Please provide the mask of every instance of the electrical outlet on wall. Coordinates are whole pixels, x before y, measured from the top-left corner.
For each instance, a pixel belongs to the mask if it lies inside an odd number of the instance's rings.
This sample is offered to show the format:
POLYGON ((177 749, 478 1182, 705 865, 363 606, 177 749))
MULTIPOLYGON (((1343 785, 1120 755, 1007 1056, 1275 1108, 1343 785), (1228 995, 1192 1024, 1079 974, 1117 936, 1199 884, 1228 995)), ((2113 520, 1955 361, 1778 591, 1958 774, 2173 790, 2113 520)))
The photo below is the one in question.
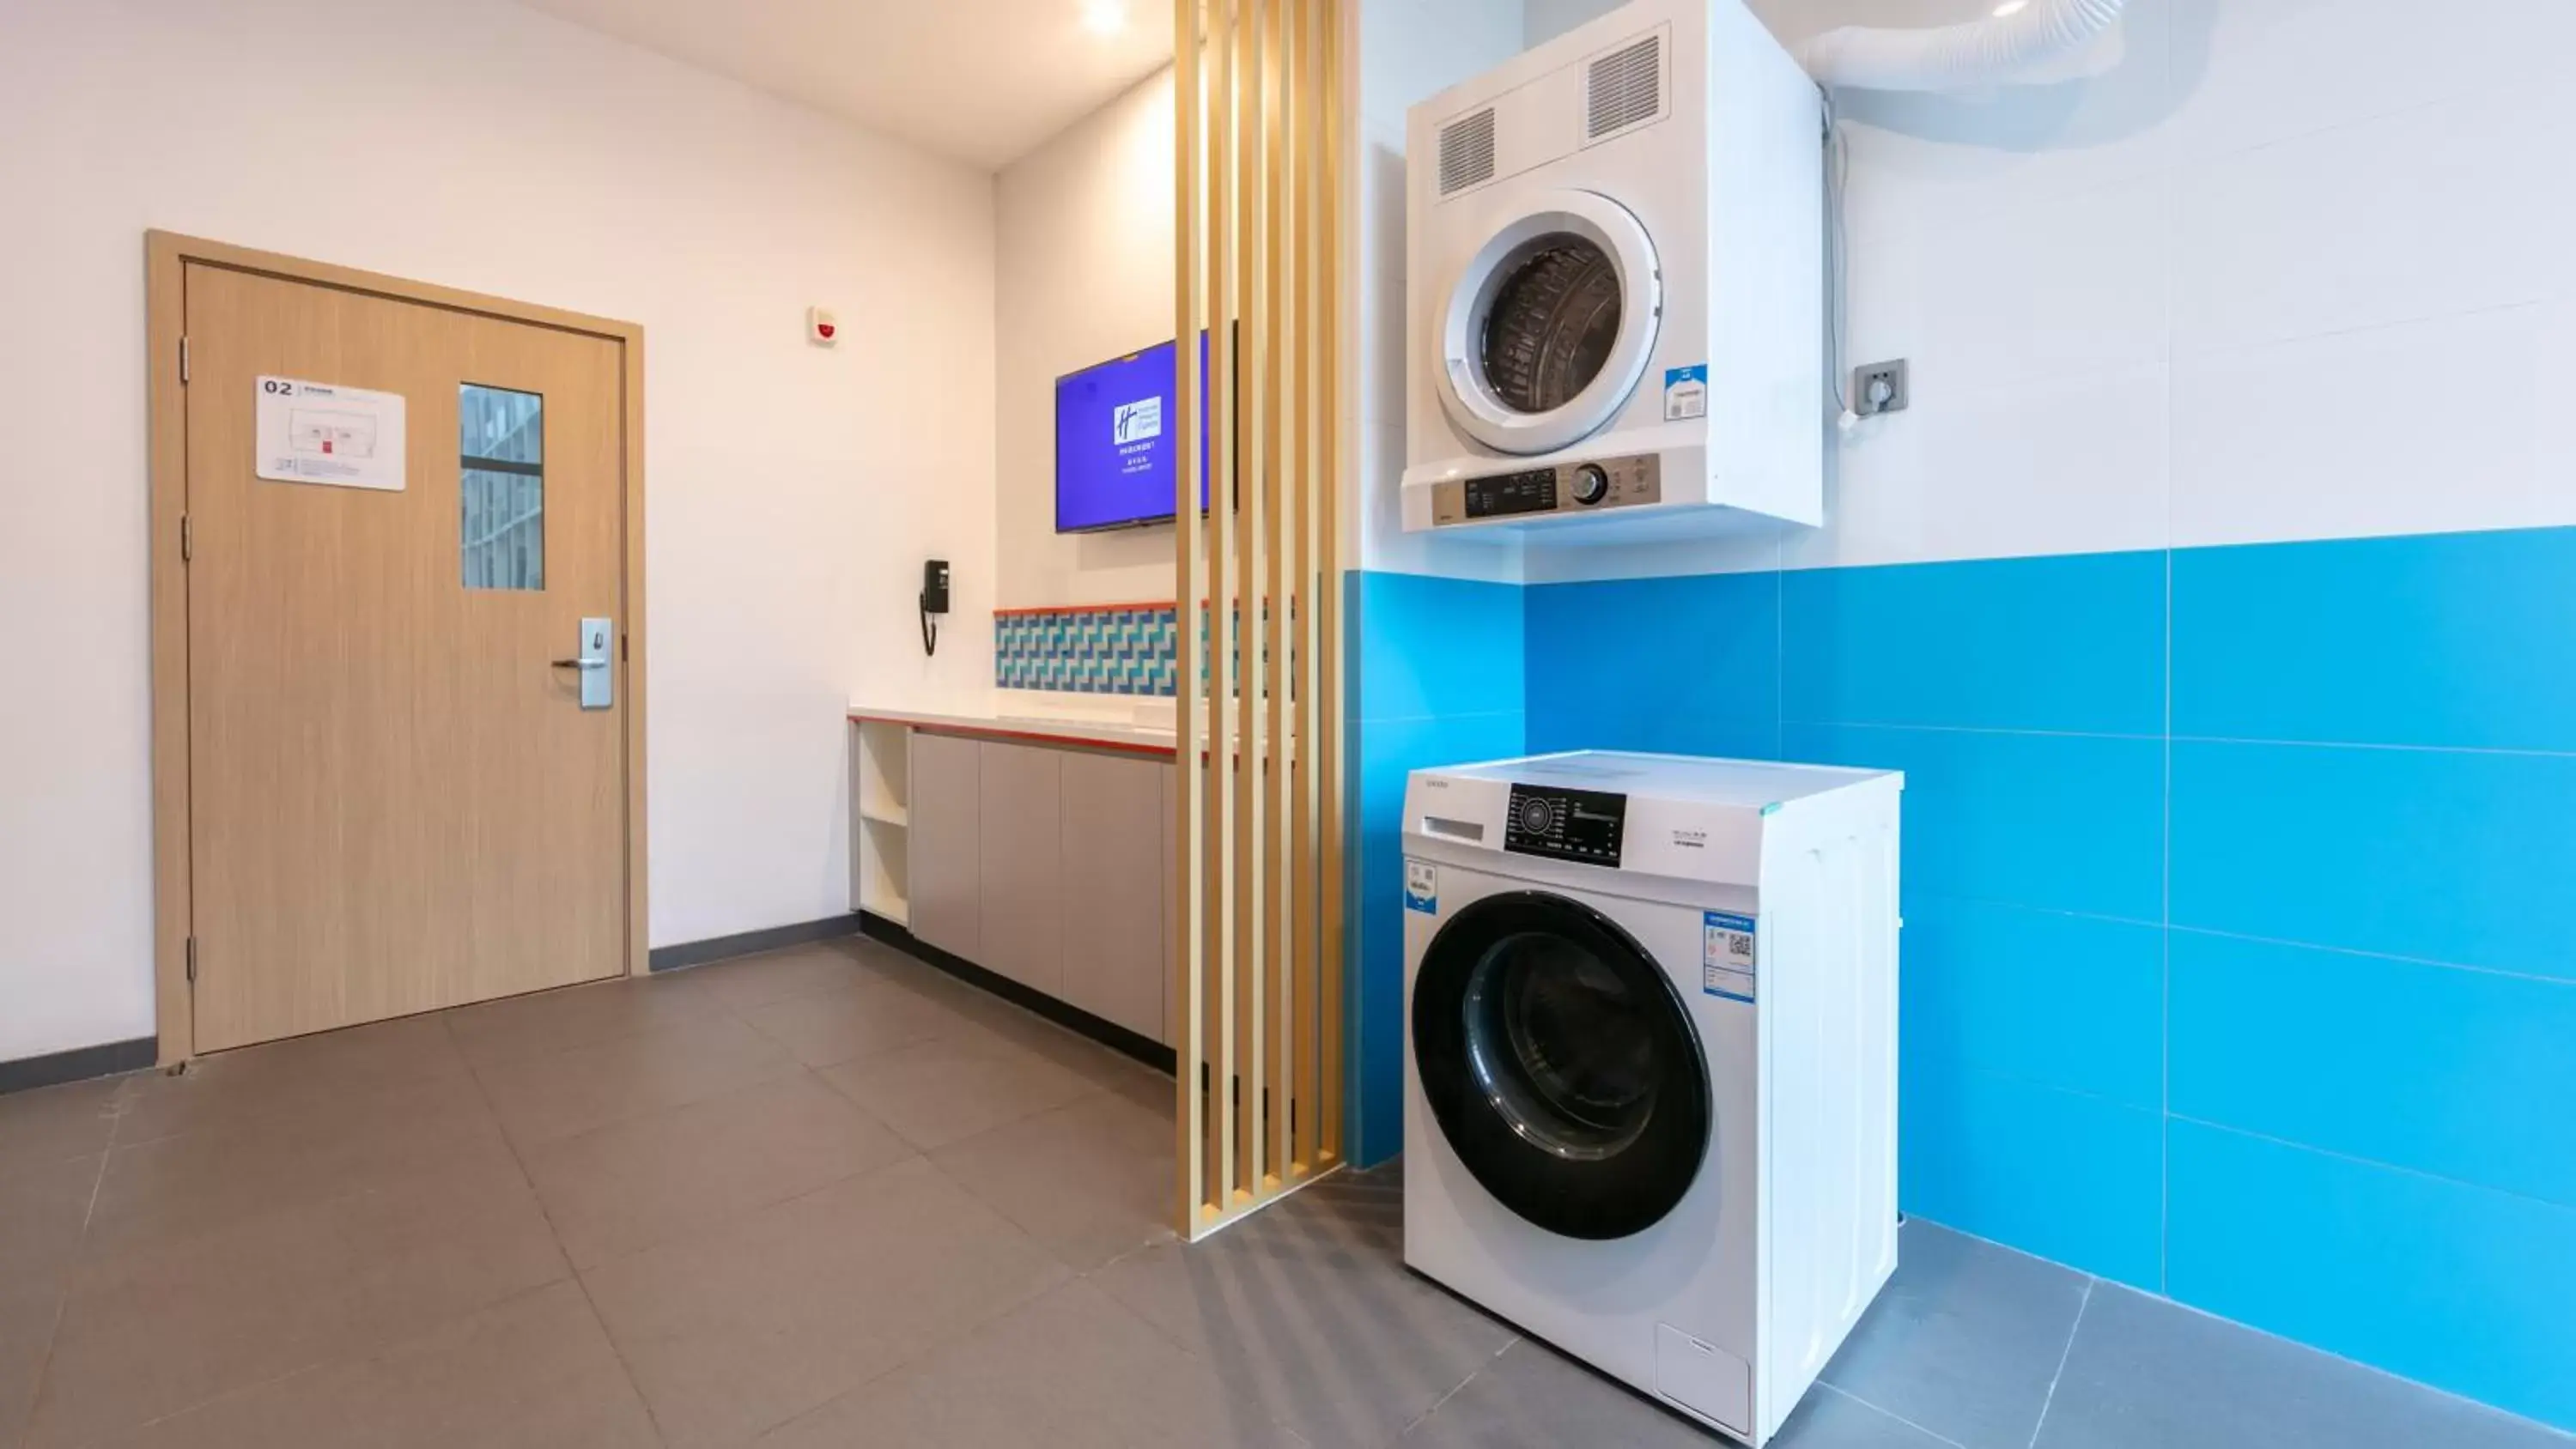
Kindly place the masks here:
POLYGON ((1908 365, 1904 359, 1855 367, 1852 384, 1852 412, 1859 417, 1868 417, 1907 409, 1909 402, 1908 365))

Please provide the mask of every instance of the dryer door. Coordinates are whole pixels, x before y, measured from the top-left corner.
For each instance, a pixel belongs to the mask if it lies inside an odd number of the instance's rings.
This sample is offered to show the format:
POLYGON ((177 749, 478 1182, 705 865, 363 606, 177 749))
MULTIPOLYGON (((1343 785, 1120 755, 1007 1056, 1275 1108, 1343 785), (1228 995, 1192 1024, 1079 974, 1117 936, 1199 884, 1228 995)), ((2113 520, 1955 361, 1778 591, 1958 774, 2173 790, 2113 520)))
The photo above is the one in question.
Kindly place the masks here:
POLYGON ((1459 910, 1436 934, 1416 971, 1411 1025, 1421 1088, 1446 1140, 1478 1182, 1499 1202, 1540 1227, 1577 1239, 1613 1239, 1639 1232, 1663 1218, 1689 1191, 1710 1143, 1712 1102, 1708 1070, 1687 1007, 1667 975, 1627 932, 1598 911, 1565 896, 1521 890, 1487 897, 1459 910))
POLYGON ((1452 284, 1441 320, 1442 404, 1462 431, 1498 451, 1521 456, 1549 452, 1578 442, 1614 419, 1633 393, 1653 352, 1661 311, 1660 271, 1650 237, 1631 211, 1598 193, 1571 190, 1549 193, 1498 228, 1472 255, 1452 284))

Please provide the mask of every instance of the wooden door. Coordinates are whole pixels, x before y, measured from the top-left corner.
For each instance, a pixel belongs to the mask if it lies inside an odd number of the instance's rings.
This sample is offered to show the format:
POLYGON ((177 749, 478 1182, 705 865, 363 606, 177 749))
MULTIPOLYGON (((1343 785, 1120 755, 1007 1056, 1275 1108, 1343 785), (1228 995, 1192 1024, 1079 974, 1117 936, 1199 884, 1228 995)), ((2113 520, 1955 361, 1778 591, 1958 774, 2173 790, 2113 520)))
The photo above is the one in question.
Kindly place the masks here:
POLYGON ((188 740, 195 1047, 212 1050, 619 974, 628 960, 628 672, 624 667, 624 344, 613 338, 192 261, 185 267, 188 740), (263 379, 286 379, 400 395, 404 420, 399 490, 265 479, 256 422, 263 379), (553 664, 578 654, 584 617, 609 618, 611 708, 583 709, 580 671, 553 664))
POLYGON ((911 932, 922 942, 971 961, 980 961, 981 889, 980 882, 981 796, 979 743, 974 739, 915 731, 909 749, 910 800, 907 845, 911 932))

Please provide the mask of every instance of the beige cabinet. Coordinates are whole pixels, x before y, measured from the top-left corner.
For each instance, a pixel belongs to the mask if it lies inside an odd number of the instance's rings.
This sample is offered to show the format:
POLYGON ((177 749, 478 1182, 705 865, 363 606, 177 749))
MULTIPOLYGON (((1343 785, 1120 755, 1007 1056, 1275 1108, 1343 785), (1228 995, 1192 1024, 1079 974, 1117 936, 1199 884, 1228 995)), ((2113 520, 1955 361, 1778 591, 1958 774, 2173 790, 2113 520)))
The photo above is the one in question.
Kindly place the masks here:
POLYGON ((1061 766, 1071 755, 1059 749, 989 740, 981 743, 981 954, 972 958, 988 969, 1047 994, 1062 996, 1065 886, 1061 829, 1061 766))
POLYGON ((1059 994, 1066 1002, 1151 1039, 1163 1040, 1165 959, 1164 777, 1171 767, 1155 760, 1099 753, 1066 752, 1061 767, 1061 856, 1063 881, 1062 984, 1059 994))
POLYGON ((1180 890, 1177 808, 1178 802, 1177 765, 1167 764, 1160 767, 1161 849, 1161 879, 1164 884, 1164 906, 1162 927, 1161 1028, 1155 1039, 1168 1045, 1178 1043, 1180 1025, 1176 1003, 1176 975, 1179 963, 1178 901, 1174 893, 1180 890))
POLYGON ((981 743, 971 738, 916 731, 910 743, 907 861, 911 931, 922 942, 974 962, 982 960, 981 925, 982 822, 981 743))
POLYGON ((1171 1041, 1174 949, 1170 887, 1178 859, 1172 824, 1173 766, 1160 758, 983 738, 903 725, 897 743, 874 740, 854 761, 853 812, 860 820, 858 848, 879 852, 864 860, 854 887, 869 910, 909 924, 916 939, 1152 1040, 1171 1041), (900 760, 900 786, 886 770, 900 760))

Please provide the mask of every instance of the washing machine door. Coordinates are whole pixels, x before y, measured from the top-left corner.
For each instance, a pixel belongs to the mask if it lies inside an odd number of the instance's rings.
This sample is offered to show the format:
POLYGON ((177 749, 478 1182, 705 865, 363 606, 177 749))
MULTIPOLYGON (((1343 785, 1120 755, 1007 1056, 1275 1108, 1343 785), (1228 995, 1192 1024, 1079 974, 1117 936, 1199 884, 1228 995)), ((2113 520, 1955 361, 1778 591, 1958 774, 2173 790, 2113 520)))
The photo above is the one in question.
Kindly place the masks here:
POLYGON ((1442 401, 1453 422, 1468 435, 1501 452, 1527 456, 1570 446, 1612 421, 1633 394, 1651 358, 1661 314, 1661 274, 1650 237, 1631 211, 1597 192, 1554 191, 1498 227, 1472 255, 1451 284, 1442 319, 1442 401))
POLYGON ((1588 905, 1555 894, 1525 890, 1486 897, 1458 911, 1436 934, 1416 972, 1411 1024, 1421 1089, 1450 1147, 1487 1193, 1530 1222, 1566 1237, 1603 1240, 1633 1235, 1665 1217, 1687 1193, 1706 1154, 1712 1129, 1709 1072, 1687 1007, 1668 976, 1624 929, 1588 905))

